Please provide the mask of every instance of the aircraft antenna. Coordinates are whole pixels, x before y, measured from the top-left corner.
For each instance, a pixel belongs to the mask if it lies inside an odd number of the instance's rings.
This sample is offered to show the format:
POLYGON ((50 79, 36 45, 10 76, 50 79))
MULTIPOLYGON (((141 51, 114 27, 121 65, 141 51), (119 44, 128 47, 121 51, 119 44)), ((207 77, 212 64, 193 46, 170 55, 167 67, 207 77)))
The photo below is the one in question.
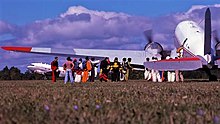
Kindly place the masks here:
POLYGON ((202 26, 200 24, 205 20, 203 19, 197 24, 200 26, 202 26))

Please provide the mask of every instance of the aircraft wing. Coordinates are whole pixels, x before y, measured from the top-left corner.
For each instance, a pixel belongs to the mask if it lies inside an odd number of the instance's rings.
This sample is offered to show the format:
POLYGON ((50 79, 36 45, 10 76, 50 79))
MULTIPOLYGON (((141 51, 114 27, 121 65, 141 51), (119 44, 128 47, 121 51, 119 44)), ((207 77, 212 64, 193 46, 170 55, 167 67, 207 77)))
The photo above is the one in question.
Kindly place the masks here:
POLYGON ((31 47, 21 47, 7 46, 3 46, 2 49, 9 51, 24 52, 28 53, 43 54, 48 55, 63 56, 67 56, 79 58, 85 58, 85 56, 94 57, 97 59, 102 59, 106 57, 109 57, 111 62, 112 61, 113 61, 115 57, 118 57, 119 61, 121 61, 123 57, 124 58, 132 58, 132 64, 141 65, 143 65, 144 60, 145 62, 145 57, 146 53, 143 51, 125 50, 111 50, 93 49, 67 49, 49 48, 31 47))
POLYGON ((195 70, 201 68, 202 68, 202 66, 204 62, 203 60, 192 53, 188 50, 186 48, 182 47, 181 49, 182 49, 183 58, 168 59, 164 60, 154 61, 148 62, 144 62, 145 69, 146 68, 158 70, 170 71, 177 70, 184 70, 182 71, 191 70, 195 70))
POLYGON ((192 57, 188 58, 184 58, 170 59, 157 61, 145 62, 144 61, 144 66, 147 68, 152 69, 164 71, 183 70, 183 71, 190 70, 195 70, 201 68, 202 68, 202 60, 201 62, 200 58, 195 57, 192 57))

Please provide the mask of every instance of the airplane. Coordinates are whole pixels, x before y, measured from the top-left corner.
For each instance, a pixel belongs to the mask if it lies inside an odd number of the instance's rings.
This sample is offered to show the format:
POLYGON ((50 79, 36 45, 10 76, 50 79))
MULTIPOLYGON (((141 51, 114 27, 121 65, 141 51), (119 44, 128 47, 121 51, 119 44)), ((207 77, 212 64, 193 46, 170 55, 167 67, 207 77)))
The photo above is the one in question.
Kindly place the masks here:
POLYGON ((180 22, 177 26, 175 30, 175 35, 176 39, 177 49, 183 53, 183 58, 172 59, 166 60, 152 61, 147 62, 145 58, 150 58, 150 61, 154 57, 164 59, 167 55, 171 55, 169 51, 165 51, 161 45, 157 42, 153 42, 151 37, 145 34, 145 35, 149 42, 145 45, 144 50, 115 50, 93 49, 76 49, 78 48, 69 49, 43 48, 39 47, 28 47, 6 46, 2 46, 1 48, 8 51, 23 52, 30 53, 51 55, 62 56, 68 56, 72 57, 81 58, 87 56, 94 57, 100 60, 106 58, 104 57, 109 57, 110 61, 113 61, 116 56, 120 61, 123 58, 132 58, 132 66, 136 68, 142 68, 140 69, 146 68, 160 70, 181 70, 185 71, 190 70, 195 70, 201 68, 205 68, 210 80, 217 80, 215 76, 211 75, 210 70, 211 68, 216 66, 220 67, 220 62, 218 58, 214 53, 219 53, 220 48, 219 42, 216 44, 217 48, 212 50, 211 45, 211 13, 208 7, 205 14, 205 30, 199 27, 198 23, 189 20, 180 22))
POLYGON ((205 24, 204 31, 196 22, 192 21, 183 21, 179 23, 176 27, 175 32, 177 48, 177 53, 178 51, 181 55, 182 53, 181 58, 176 58, 164 60, 144 62, 145 67, 151 69, 159 70, 163 71, 164 70, 168 71, 181 70, 183 71, 194 70, 202 68, 208 74, 210 82, 211 81, 216 81, 217 77, 216 76, 211 74, 210 69, 216 68, 220 68, 220 43, 216 35, 214 38, 216 40, 216 44, 212 44, 211 39, 212 30, 211 29, 211 13, 209 8, 207 8, 205 14, 205 24))
MULTIPOLYGON (((37 73, 40 74, 45 75, 52 72, 51 65, 46 63, 36 62, 37 63, 32 63, 26 67, 28 68, 27 69, 31 72, 37 73)), ((58 67, 59 77, 65 77, 65 69, 64 71, 63 67, 58 67)), ((101 62, 99 60, 95 60, 90 62, 93 64, 97 64, 101 62)), ((95 67, 95 77, 97 77, 97 67, 95 67)))
MULTIPOLYGON (((27 69, 31 72, 32 72, 44 75, 48 73, 51 73, 52 72, 51 67, 52 66, 46 63, 31 63, 28 67, 27 65, 27 69)), ((58 67, 59 77, 65 77, 65 70, 63 70, 63 67, 58 67)))

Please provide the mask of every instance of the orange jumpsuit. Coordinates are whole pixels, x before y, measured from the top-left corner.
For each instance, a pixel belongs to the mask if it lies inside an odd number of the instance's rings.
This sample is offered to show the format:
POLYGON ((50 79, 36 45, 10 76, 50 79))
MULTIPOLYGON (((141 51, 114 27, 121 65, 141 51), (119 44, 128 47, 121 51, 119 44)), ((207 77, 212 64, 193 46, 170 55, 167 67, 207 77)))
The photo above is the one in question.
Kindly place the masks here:
POLYGON ((84 69, 83 78, 82 76, 82 81, 83 83, 87 82, 88 78, 88 74, 90 70, 91 71, 92 68, 91 63, 89 60, 86 62, 86 69, 84 69))

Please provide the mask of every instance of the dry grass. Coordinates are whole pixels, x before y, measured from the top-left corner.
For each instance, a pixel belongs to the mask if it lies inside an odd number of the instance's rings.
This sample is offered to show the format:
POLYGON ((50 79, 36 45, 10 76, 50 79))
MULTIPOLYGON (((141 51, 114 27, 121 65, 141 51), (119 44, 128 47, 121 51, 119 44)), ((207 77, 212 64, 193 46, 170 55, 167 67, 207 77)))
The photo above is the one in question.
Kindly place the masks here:
POLYGON ((185 123, 191 124, 196 123, 220 123, 220 83, 195 82, 181 83, 154 83, 142 81, 134 81, 114 83, 109 82, 105 83, 97 82, 93 84, 89 83, 84 84, 64 85, 63 81, 59 81, 55 84, 53 84, 49 81, 0 81, 0 123, 15 123, 13 122, 22 123, 92 123, 96 124, 103 123, 156 123, 174 124, 185 123))

